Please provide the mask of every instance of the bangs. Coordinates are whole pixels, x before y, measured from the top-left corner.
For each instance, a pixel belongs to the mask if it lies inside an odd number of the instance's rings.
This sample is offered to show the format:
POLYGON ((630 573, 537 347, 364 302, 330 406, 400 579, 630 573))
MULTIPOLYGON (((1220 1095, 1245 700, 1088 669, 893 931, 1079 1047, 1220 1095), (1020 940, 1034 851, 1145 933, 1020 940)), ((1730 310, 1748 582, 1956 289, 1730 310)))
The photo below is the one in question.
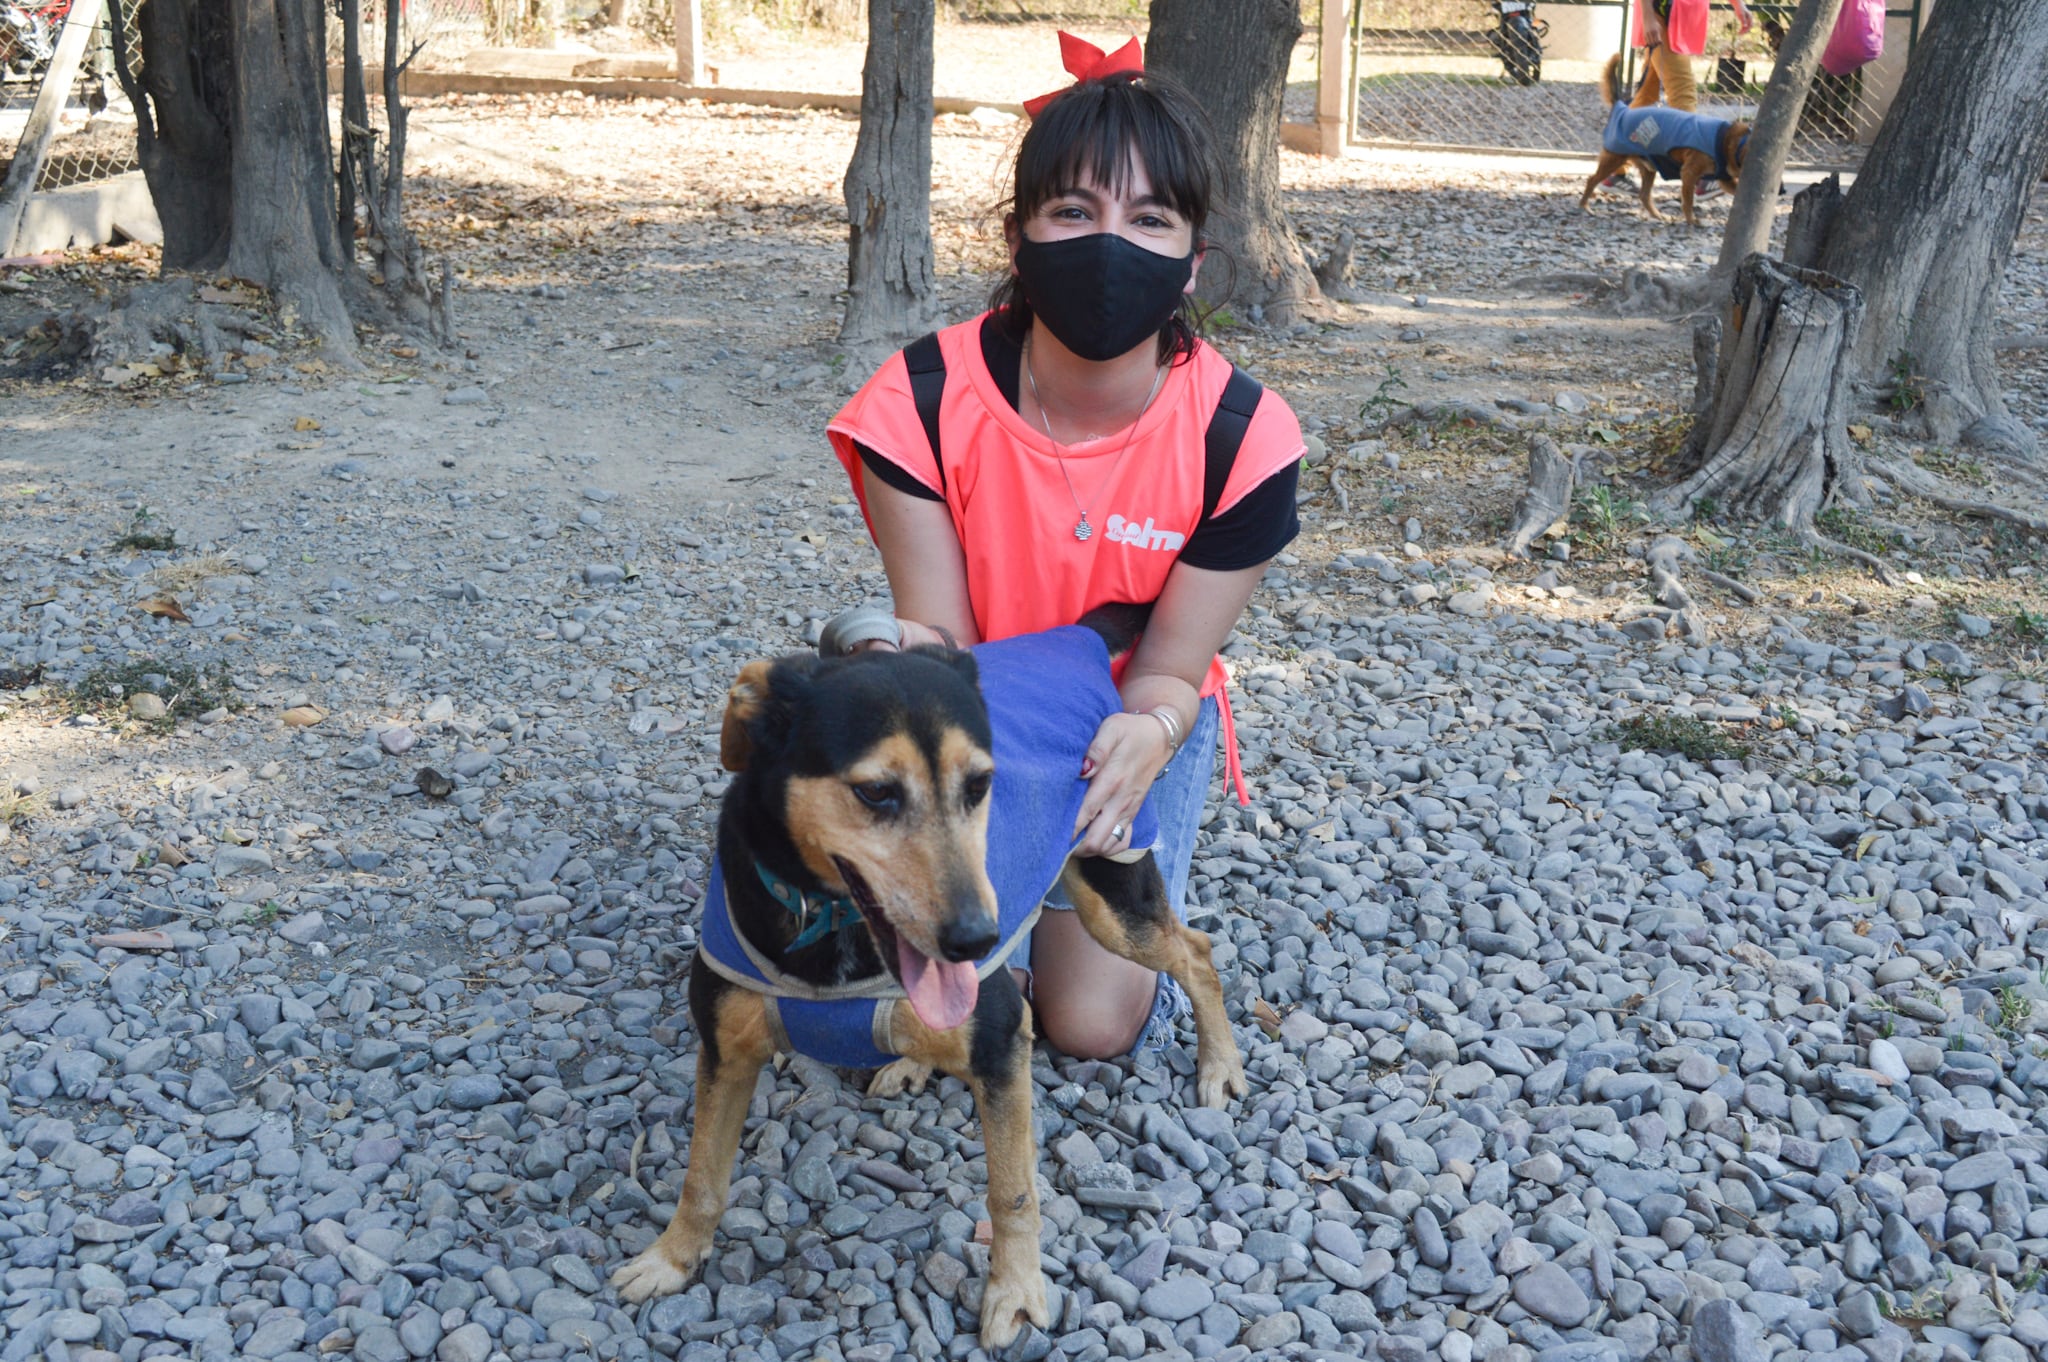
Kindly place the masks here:
POLYGON ((1208 140, 1199 109, 1180 93, 1150 77, 1142 84, 1124 75, 1081 83, 1056 97, 1033 123, 1020 146, 1011 210, 1026 218, 1056 195, 1092 182, 1120 198, 1129 188, 1133 163, 1142 165, 1156 197, 1200 232, 1209 213, 1213 179, 1209 163, 1208 140))

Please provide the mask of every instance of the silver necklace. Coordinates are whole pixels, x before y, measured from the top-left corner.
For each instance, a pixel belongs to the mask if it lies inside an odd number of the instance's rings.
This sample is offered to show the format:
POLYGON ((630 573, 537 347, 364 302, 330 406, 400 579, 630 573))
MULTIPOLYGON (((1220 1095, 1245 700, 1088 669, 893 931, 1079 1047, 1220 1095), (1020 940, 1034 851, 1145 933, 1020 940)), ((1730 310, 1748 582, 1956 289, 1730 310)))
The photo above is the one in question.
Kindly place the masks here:
MULTIPOLYGON (((1051 429, 1046 408, 1039 394, 1031 361, 1031 348, 1028 338, 1024 347, 1024 365, 1028 384, 1040 418, 1040 423, 1052 445, 1066 486, 1079 514, 1071 532, 1077 540, 1085 542, 1092 537, 1094 530, 1089 520, 1087 508, 1074 489, 1060 445, 1051 429)), ((1135 438, 1136 431, 1162 387, 1166 368, 1159 365, 1150 392, 1138 415, 1131 424, 1130 431, 1102 481, 1088 502, 1095 502, 1105 490, 1135 438)))

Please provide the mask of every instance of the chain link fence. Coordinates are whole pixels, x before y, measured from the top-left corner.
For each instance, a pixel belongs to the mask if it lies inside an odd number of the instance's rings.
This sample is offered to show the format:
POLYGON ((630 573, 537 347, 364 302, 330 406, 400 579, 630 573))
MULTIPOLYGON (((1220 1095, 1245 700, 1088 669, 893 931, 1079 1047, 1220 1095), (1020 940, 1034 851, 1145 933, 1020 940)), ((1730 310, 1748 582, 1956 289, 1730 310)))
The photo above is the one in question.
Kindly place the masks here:
MULTIPOLYGON (((122 23, 131 67, 139 67, 140 49, 135 17, 141 0, 107 0, 85 45, 84 54, 65 91, 56 93, 57 128, 31 187, 34 193, 99 182, 138 169, 134 118, 115 70, 116 48, 112 24, 122 23)), ((0 88, 0 180, 9 174, 33 110, 52 74, 47 60, 10 76, 0 88)), ((52 49, 61 35, 73 5, 64 3, 40 6, 52 49)))
MULTIPOLYGON (((1355 79, 1351 125, 1355 141, 1366 144, 1585 155, 1596 149, 1607 110, 1599 86, 1602 69, 1618 53, 1622 58, 1622 98, 1627 98, 1642 74, 1642 53, 1628 42, 1629 8, 1618 0, 1544 0, 1536 9, 1537 52, 1503 20, 1492 0, 1356 0, 1350 18, 1351 61, 1355 79)), ((1730 11, 1714 11, 1705 56, 1694 58, 1700 113, 1727 119, 1751 118, 1773 69, 1774 51, 1795 6, 1765 2, 1749 6, 1756 23, 1742 36, 1730 11)), ((1842 77, 1817 74, 1793 149, 1793 165, 1840 170, 1857 166, 1890 97, 1865 70, 1842 77)), ((1920 6, 1889 10, 1888 43, 1917 37, 1920 6)))

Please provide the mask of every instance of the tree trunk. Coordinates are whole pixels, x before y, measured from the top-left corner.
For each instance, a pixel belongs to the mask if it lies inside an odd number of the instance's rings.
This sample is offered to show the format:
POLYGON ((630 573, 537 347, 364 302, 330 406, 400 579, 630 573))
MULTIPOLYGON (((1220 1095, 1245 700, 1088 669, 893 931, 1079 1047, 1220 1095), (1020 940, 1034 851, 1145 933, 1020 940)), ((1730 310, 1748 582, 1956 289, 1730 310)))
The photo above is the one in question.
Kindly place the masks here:
POLYGON ((342 151, 339 161, 337 183, 338 200, 337 227, 344 255, 353 259, 358 198, 365 189, 362 171, 370 155, 369 118, 361 48, 361 0, 340 0, 338 18, 343 27, 342 100, 342 151))
POLYGON ((869 0, 869 31, 857 143, 843 183, 849 223, 848 300, 840 337, 845 342, 901 342, 930 329, 934 315, 935 271, 930 215, 934 0, 869 0))
POLYGON ((386 5, 383 57, 381 72, 387 123, 386 156, 377 185, 381 195, 378 214, 379 264, 387 297, 403 315, 417 310, 419 299, 425 296, 424 264, 420 248, 404 217, 404 164, 407 148, 408 113, 400 93, 401 78, 417 51, 400 54, 402 11, 397 4, 386 5))
POLYGON ((137 116, 138 156, 164 231, 162 266, 166 271, 217 269, 227 258, 231 216, 230 125, 234 76, 232 22, 226 7, 210 0, 149 0, 138 12, 141 58, 139 76, 132 75, 123 24, 110 25, 117 45, 115 68, 137 116))
POLYGON ((232 230, 225 267, 229 273, 264 285, 296 311, 299 319, 331 352, 352 352, 353 332, 339 286, 339 272, 346 266, 337 232, 332 155, 328 136, 324 4, 293 0, 233 0, 229 6, 235 28, 235 73, 231 97, 233 137, 230 152, 232 230))
POLYGON ((1999 287, 2030 195, 2048 165, 2048 102, 2039 95, 2040 72, 2048 68, 2048 13, 2041 0, 1975 0, 1936 6, 1893 104, 1820 255, 1820 267, 1860 287, 1869 317, 1846 357, 1855 378, 1871 388, 1887 384, 1896 364, 1907 367, 1926 391, 1924 418, 1933 441, 1972 443, 2029 457, 2039 448, 2035 434, 2008 414, 2001 397, 1994 348, 1999 287))
POLYGON ((1689 478, 1660 494, 1653 504, 1664 514, 1689 518, 1706 501, 1735 518, 1765 520, 1787 529, 1810 533, 1812 521, 1851 468, 1853 452, 1846 435, 1847 374, 1841 360, 1854 344, 1864 305, 1857 288, 1812 270, 1789 270, 1761 255, 1751 255, 1736 273, 1733 299, 1721 349, 1715 402, 1703 419, 1705 460, 1689 478))
POLYGON ((1843 0, 1802 0, 1779 51, 1750 136, 1737 192, 1732 202, 1715 273, 1729 276, 1751 254, 1767 252, 1782 176, 1822 54, 1832 32, 1843 0))
POLYGON ((1145 56, 1148 70, 1166 75, 1188 90, 1206 110, 1216 135, 1220 173, 1218 214, 1210 218, 1206 234, 1222 260, 1209 259, 1199 275, 1198 294, 1214 306, 1228 299, 1272 324, 1289 322, 1302 306, 1321 296, 1281 204, 1279 135, 1287 74, 1294 47, 1303 31, 1298 0, 1152 0, 1145 56))

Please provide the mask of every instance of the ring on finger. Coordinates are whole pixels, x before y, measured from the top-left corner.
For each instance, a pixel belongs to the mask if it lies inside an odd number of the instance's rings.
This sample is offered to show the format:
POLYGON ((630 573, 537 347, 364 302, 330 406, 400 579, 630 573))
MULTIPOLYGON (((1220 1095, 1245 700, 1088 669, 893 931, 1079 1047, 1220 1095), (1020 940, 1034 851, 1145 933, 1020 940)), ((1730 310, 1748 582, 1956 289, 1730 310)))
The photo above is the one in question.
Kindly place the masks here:
POLYGON ((1120 822, 1113 826, 1111 833, 1112 841, 1122 842, 1126 836, 1126 828, 1124 824, 1120 822))

